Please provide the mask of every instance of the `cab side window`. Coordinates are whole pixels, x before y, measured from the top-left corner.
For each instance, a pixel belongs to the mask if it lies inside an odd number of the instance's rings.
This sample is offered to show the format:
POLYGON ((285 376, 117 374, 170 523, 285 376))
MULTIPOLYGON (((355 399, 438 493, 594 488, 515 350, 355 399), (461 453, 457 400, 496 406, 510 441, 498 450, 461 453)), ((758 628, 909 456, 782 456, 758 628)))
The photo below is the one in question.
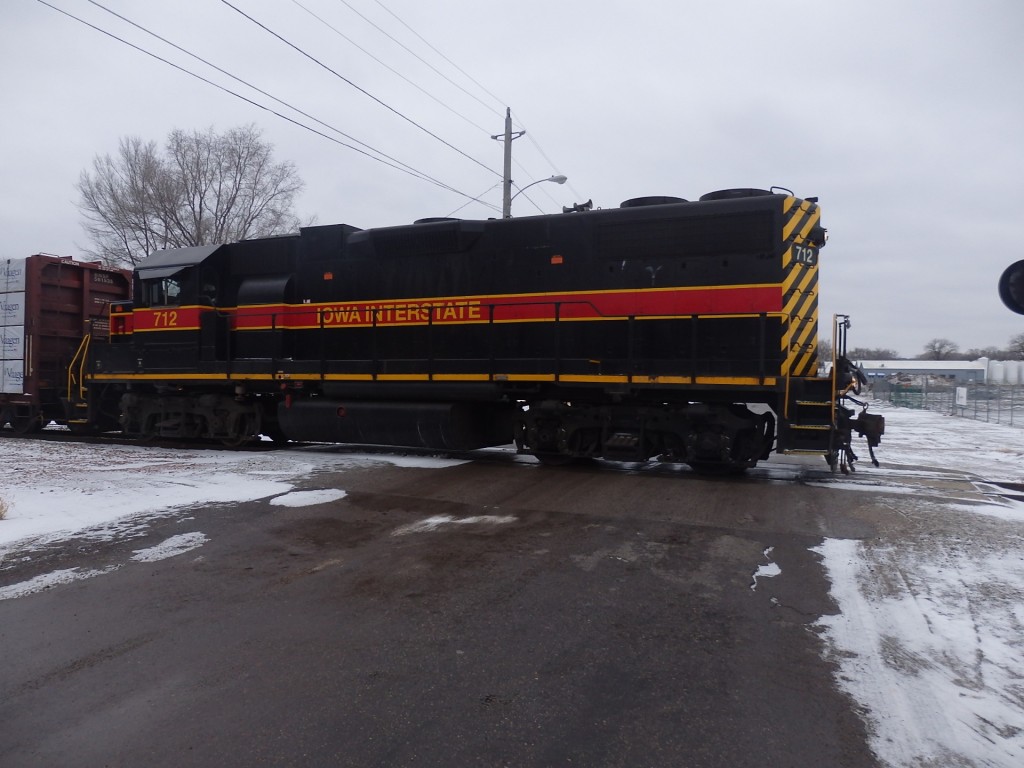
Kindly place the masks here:
POLYGON ((181 282, 173 276, 146 281, 146 292, 149 306, 176 306, 180 304, 181 290, 181 282))

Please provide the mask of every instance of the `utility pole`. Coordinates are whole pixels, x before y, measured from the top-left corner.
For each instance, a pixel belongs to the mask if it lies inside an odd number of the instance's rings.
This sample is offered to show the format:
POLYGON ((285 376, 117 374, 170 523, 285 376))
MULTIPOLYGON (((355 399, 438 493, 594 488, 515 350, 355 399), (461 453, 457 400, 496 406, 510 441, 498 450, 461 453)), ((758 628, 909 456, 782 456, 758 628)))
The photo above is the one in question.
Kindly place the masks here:
POLYGON ((492 139, 504 142, 503 198, 502 213, 503 218, 511 218, 511 148, 512 140, 525 134, 525 130, 512 132, 510 109, 507 107, 503 134, 491 135, 492 139))

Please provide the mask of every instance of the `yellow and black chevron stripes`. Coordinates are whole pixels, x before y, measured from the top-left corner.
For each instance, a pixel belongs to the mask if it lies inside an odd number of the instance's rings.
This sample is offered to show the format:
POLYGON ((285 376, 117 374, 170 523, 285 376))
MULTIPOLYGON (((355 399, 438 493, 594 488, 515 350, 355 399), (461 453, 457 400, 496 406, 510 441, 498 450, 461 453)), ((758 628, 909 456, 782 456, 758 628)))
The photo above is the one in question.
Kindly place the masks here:
POLYGON ((818 321, 818 265, 793 264, 786 277, 783 290, 783 314, 790 330, 783 338, 786 347, 783 351, 784 365, 792 376, 811 376, 816 372, 817 364, 816 354, 818 321))
POLYGON ((783 283, 783 313, 786 325, 782 338, 783 375, 798 376, 814 376, 817 369, 818 301, 818 271, 817 248, 811 251, 804 247, 801 259, 794 256, 795 250, 803 245, 812 229, 820 221, 820 210, 816 204, 788 196, 783 204, 783 268, 785 277, 783 283))
POLYGON ((820 220, 820 208, 814 203, 789 196, 783 201, 783 219, 782 240, 787 245, 783 258, 783 268, 788 269, 793 260, 792 243, 802 243, 806 240, 812 229, 820 220))

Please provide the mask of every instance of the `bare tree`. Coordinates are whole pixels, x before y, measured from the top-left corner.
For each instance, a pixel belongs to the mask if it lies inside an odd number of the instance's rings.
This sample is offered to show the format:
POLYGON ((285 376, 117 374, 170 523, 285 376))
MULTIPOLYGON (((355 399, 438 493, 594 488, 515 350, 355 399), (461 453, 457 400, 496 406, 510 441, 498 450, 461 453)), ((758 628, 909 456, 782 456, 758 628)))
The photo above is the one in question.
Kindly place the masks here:
POLYGON ((133 264, 141 257, 168 244, 166 219, 163 215, 167 207, 162 197, 169 191, 163 188, 166 178, 154 142, 143 143, 138 137, 121 138, 116 159, 109 155, 93 158, 93 175, 83 172, 77 186, 81 196, 79 207, 85 217, 84 227, 95 247, 90 253, 109 264, 133 264))
POLYGON ((944 360, 951 359, 959 352, 959 345, 952 341, 944 338, 934 338, 925 344, 924 348, 924 352, 918 359, 931 360, 944 360))
POLYGON ((972 361, 977 360, 983 357, 993 360, 997 360, 1006 359, 1010 353, 997 347, 991 346, 983 348, 972 348, 958 356, 963 360, 972 361))
POLYGON ((145 143, 138 137, 121 138, 117 156, 96 156, 91 173, 83 170, 77 185, 85 227, 94 247, 90 254, 110 265, 132 266, 155 250, 227 242, 294 231, 300 223, 292 210, 293 200, 303 185, 292 163, 272 161, 272 146, 261 139, 261 133, 253 124, 218 134, 211 128, 203 132, 171 131, 163 157, 158 153, 154 142, 145 143))
POLYGON ((831 362, 833 352, 833 348, 831 340, 821 336, 818 340, 818 357, 821 362, 831 362))
POLYGON ((1024 331, 1014 336, 1009 340, 1007 352, 1015 359, 1024 360, 1024 331))

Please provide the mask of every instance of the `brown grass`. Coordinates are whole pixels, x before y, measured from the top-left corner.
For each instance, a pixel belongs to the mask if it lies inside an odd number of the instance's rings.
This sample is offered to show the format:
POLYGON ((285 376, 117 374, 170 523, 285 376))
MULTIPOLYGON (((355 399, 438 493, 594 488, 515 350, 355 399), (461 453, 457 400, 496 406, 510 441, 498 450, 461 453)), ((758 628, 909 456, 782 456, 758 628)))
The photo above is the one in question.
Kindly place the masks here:
POLYGON ((0 520, 5 519, 9 509, 9 505, 7 501, 0 497, 0 520))

